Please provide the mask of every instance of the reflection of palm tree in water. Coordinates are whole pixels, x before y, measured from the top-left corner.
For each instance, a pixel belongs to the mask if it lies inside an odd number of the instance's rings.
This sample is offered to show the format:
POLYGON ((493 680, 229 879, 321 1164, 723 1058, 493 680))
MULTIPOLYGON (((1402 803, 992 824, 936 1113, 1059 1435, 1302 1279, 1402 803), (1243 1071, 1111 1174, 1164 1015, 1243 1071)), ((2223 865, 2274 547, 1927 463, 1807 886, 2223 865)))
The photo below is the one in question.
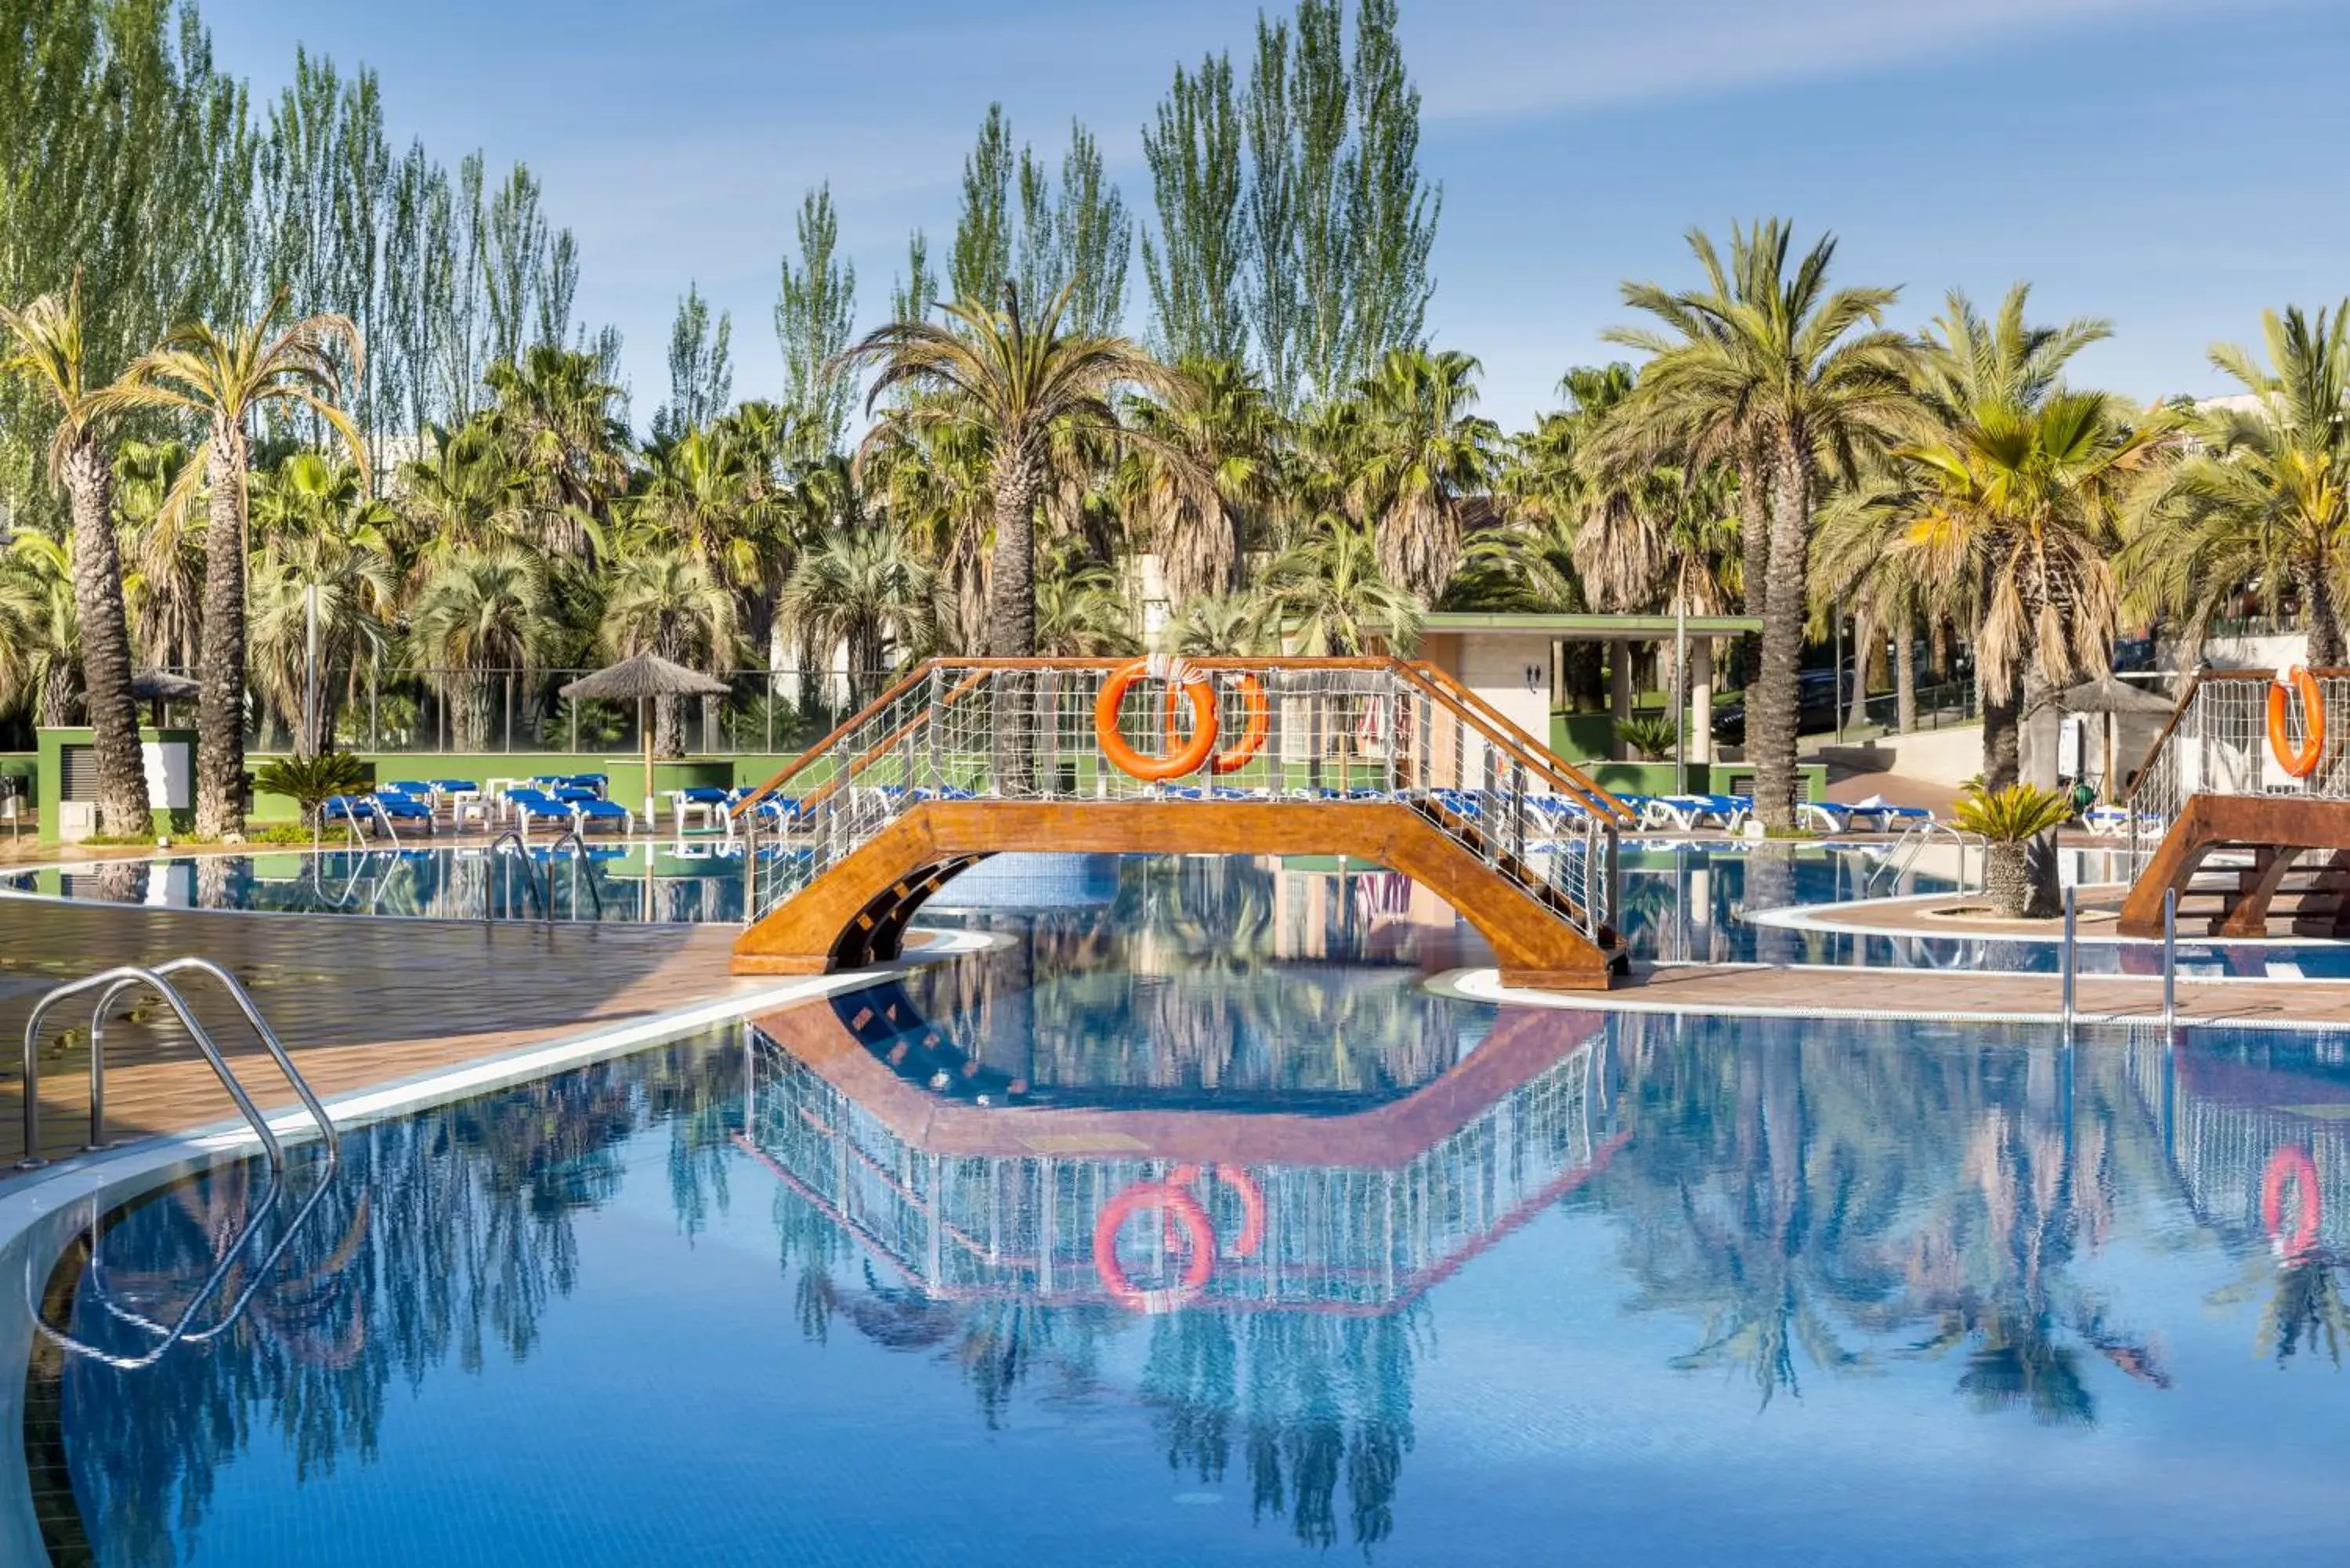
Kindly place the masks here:
POLYGON ((2023 1403, 2047 1422, 2089 1422, 2095 1410, 2077 1365, 2080 1344, 2149 1386, 2168 1386, 2152 1349, 2108 1325, 2106 1307, 2066 1277, 2076 1247, 2096 1247, 2110 1231, 2111 1119, 2102 1106, 2065 1125, 2053 1108, 2010 1106, 2020 1085, 1996 1070, 2006 1052, 1916 1049, 1890 1024, 1822 1042, 1790 1026, 1742 1025, 1737 1052, 1676 1041, 1667 1028, 1626 1023, 1640 1052, 1635 1077, 1642 1134, 1595 1190, 1629 1220, 1632 1268, 1646 1286, 1638 1307, 1697 1313, 1700 1342, 1676 1366, 1744 1368, 1769 1399, 1779 1388, 1799 1393, 1798 1355, 1830 1373, 1866 1367, 1871 1356, 1846 1347, 1844 1333, 1899 1334, 1924 1320, 1931 1331, 1902 1354, 1927 1358, 1970 1347, 1959 1388, 1987 1410, 2023 1403))
MULTIPOLYGON (((374 1452, 395 1377, 412 1386, 446 1361, 478 1371, 495 1347, 519 1362, 536 1345, 542 1314, 577 1278, 576 1211, 609 1199, 621 1173, 609 1146, 660 1113, 692 1118, 734 1086, 701 1063, 698 1049, 683 1047, 588 1069, 413 1119, 388 1122, 346 1135, 343 1169, 234 1331, 238 1354, 171 1353, 144 1371, 127 1373, 79 1356, 36 1366, 27 1399, 64 1400, 74 1412, 72 1444, 51 1468, 72 1467, 73 1486, 46 1501, 107 1519, 109 1539, 126 1562, 172 1563, 175 1531, 192 1542, 221 1468, 264 1420, 275 1418, 301 1472, 374 1452)), ((101 1246, 105 1282, 133 1298, 145 1316, 185 1300, 253 1202, 250 1165, 223 1166, 176 1191, 145 1198, 119 1217, 101 1246)), ((80 1277, 69 1259, 51 1296, 58 1317, 80 1277)), ((691 1159, 683 1179, 698 1183, 707 1173, 691 1159)), ((255 1256, 273 1244, 266 1218, 255 1256)))

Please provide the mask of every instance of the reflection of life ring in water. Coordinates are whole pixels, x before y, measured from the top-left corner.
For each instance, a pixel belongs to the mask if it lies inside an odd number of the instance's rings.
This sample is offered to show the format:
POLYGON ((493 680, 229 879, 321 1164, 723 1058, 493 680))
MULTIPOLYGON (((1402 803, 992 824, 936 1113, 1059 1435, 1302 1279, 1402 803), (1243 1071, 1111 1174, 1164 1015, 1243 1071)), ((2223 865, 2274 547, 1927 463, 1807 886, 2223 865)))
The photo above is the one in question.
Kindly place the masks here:
POLYGON ((1096 701, 1094 715, 1097 743, 1107 760, 1132 776, 1146 782, 1164 782, 1194 772, 1210 758, 1217 743, 1217 707, 1214 683, 1205 673, 1180 660, 1155 654, 1122 664, 1105 680, 1096 701), (1189 742, 1161 756, 1150 756, 1139 751, 1123 738, 1118 726, 1119 708, 1128 689, 1146 677, 1166 680, 1188 698, 1192 712, 1192 733, 1189 742))
POLYGON ((2308 669, 2299 666, 2279 670, 2267 691, 2266 725, 2271 749, 2279 765, 2293 778, 2306 778, 2317 768, 2326 742, 2325 722, 2320 687, 2308 669), (2304 738, 2298 749, 2289 740, 2288 691, 2299 696, 2303 716, 2304 738))
POLYGON ((1208 1216, 1197 1199, 1184 1188, 1170 1183, 1147 1180, 1132 1183, 1109 1199, 1096 1220, 1093 1240, 1093 1262, 1110 1296, 1121 1304, 1146 1313, 1164 1313, 1190 1300, 1205 1285, 1215 1262, 1215 1241, 1208 1216), (1162 1210, 1172 1229, 1180 1227, 1186 1253, 1177 1285, 1147 1290, 1135 1284, 1117 1253, 1118 1233, 1129 1219, 1143 1210, 1162 1210))
POLYGON ((2279 1146, 2271 1155, 2262 1179, 2262 1214, 2265 1229, 2286 1262, 2296 1262, 2315 1248, 2323 1219, 2318 1172, 2310 1153, 2296 1145, 2279 1146), (2290 1183, 2295 1189, 2295 1220, 2291 1238, 2282 1236, 2286 1187, 2290 1183))
MULTIPOLYGON (((1211 1167, 1211 1172, 1235 1192, 1243 1207, 1243 1227, 1233 1244, 1232 1256, 1243 1260, 1254 1254, 1262 1244, 1265 1225, 1265 1202, 1261 1187, 1243 1167, 1220 1164, 1211 1167)), ((1187 1163, 1175 1168, 1167 1178, 1168 1186, 1189 1190, 1201 1176, 1201 1166, 1187 1163)))

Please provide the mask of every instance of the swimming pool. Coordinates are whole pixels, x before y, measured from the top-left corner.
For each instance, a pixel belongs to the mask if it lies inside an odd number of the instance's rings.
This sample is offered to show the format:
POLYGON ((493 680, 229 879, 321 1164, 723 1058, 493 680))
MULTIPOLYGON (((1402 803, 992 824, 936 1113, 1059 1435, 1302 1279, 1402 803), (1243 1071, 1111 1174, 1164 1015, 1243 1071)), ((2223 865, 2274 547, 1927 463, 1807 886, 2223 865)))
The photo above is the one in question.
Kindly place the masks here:
MULTIPOLYGON (((473 919, 536 918, 549 900, 556 919, 739 923, 744 909, 741 846, 723 840, 684 840, 594 845, 586 859, 536 847, 529 861, 473 847, 269 852, 231 857, 166 857, 147 863, 43 867, 0 875, 0 890, 161 907, 473 919)), ((1883 896, 1954 891, 1953 880, 1916 871, 1893 878, 1885 846, 1772 845, 1629 840, 1622 852, 1622 928, 1636 957, 1664 961, 1765 961, 1973 971, 2055 971, 2060 959, 2055 942, 1959 936, 1889 937, 1792 929, 1751 922, 1746 913, 1883 896)), ((1139 869, 1180 857, 1035 855, 998 857, 952 878, 924 912, 924 924, 958 923, 970 908, 1109 909, 1161 873, 1139 869)), ((1419 944, 1452 944, 1466 964, 1490 961, 1476 933, 1399 875, 1357 863, 1256 859, 1259 878, 1302 876, 1325 879, 1325 903, 1353 908, 1367 921, 1399 916, 1419 944)), ((2350 979, 2350 943, 2181 943, 2182 973, 2350 979)), ((2158 972, 2158 945, 2094 940, 2079 948, 2083 973, 2158 972)), ((2093 863, 2087 874, 2107 877, 2111 867, 2093 863)))
MULTIPOLYGON (((57 1562, 228 1563, 1293 1563, 1340 1551, 1389 1563, 2209 1563, 2326 1558, 2350 1521, 2338 1470, 2350 1403, 2338 1359, 2350 1246, 2350 1043, 2328 1036, 2091 1034, 2068 1053, 2046 1031, 1714 1021, 1404 1002, 1383 927, 1246 916, 1272 889, 1249 879, 1156 890, 1106 948, 1067 917, 988 916, 1004 947, 897 984, 348 1134, 343 1176, 234 1331, 135 1373, 38 1348, 29 1366, 25 1451, 42 1532, 57 1562), (1027 1105, 972 1089, 965 1063, 1042 1087, 1027 1105), (934 1071, 902 1071, 892 1044, 936 1033, 934 1071)), ((103 1304, 168 1310, 254 1203, 255 1169, 236 1160, 122 1206, 91 1261, 76 1246, 28 1279, 51 1317, 121 1348, 142 1339, 103 1304)))

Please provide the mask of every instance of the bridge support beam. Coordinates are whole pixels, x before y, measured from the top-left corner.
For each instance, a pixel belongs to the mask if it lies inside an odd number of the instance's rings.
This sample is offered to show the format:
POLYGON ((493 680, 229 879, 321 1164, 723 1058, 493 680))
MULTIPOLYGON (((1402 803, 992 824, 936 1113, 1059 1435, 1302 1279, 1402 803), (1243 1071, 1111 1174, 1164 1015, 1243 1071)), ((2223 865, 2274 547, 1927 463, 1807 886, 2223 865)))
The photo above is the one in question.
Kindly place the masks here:
MULTIPOLYGON (((2216 916, 2181 915, 2182 932, 2193 922, 2205 924, 2206 936, 2257 936, 2265 934, 2271 904, 2282 889, 2298 855, 2307 850, 2350 850, 2350 800, 2289 795, 2198 794, 2181 810, 2125 899, 2116 929, 2123 936, 2153 940, 2162 936, 2164 891, 2176 888, 2183 901, 2208 857, 2219 849, 2234 848, 2269 852, 2216 916)), ((2332 929, 2303 934, 2340 935, 2342 910, 2327 915, 2332 929)))
POLYGON ((906 925, 941 883, 967 865, 997 852, 1256 854, 1342 856, 1379 865, 1409 877, 1442 898, 1480 930, 1493 948, 1504 983, 1547 990, 1605 990, 1623 966, 1620 946, 1596 944, 1565 919, 1400 800, 1350 802, 1260 800, 1207 802, 1147 799, 1117 801, 927 801, 908 810, 744 932, 735 947, 733 967, 737 973, 805 974, 855 968, 897 956, 906 925))

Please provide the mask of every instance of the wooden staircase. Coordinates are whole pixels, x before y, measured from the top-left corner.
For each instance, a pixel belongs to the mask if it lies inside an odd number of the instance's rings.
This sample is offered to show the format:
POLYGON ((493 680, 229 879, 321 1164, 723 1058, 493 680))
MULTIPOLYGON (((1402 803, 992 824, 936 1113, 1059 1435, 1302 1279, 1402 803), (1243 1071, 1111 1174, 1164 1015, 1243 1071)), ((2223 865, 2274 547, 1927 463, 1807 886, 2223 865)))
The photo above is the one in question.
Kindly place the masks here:
POLYGON ((2125 900, 2118 926, 2123 936, 2160 938, 2166 890, 2178 892, 2177 925, 2180 935, 2206 938, 2306 937, 2325 939, 2350 936, 2350 802, 2310 796, 2209 794, 2194 795, 2171 826, 2125 900))

